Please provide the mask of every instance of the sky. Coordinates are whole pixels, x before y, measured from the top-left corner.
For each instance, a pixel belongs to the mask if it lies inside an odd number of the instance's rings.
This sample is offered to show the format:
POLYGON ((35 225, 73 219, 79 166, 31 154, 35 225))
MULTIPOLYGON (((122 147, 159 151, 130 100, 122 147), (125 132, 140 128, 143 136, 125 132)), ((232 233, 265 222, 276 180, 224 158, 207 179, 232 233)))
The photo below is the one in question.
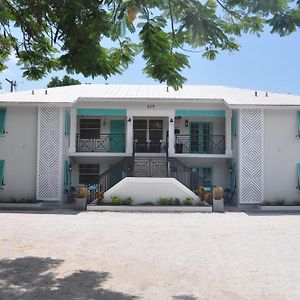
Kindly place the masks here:
MULTIPOLYGON (((282 93, 288 93, 300 95, 300 30, 287 37, 280 37, 275 34, 271 34, 267 31, 259 37, 252 35, 246 35, 238 39, 238 42, 241 46, 240 51, 231 53, 227 52, 220 52, 215 61, 209 61, 203 58, 200 53, 194 54, 190 54, 190 62, 191 68, 183 71, 183 76, 187 78, 186 84, 201 85, 219 85, 282 93)), ((90 78, 85 78, 80 75, 69 75, 72 77, 78 79, 83 83, 133 84, 158 84, 158 82, 146 77, 142 70, 144 66, 144 60, 139 55, 134 63, 121 75, 113 76, 107 80, 100 77, 94 79, 90 78)), ((4 80, 6 78, 17 81, 17 91, 45 88, 52 77, 56 76, 61 77, 67 74, 63 71, 50 73, 47 77, 38 81, 29 81, 22 77, 22 72, 16 64, 16 60, 12 55, 8 65, 8 69, 0 74, 0 82, 2 85, 2 92, 10 92, 10 84, 4 80)))

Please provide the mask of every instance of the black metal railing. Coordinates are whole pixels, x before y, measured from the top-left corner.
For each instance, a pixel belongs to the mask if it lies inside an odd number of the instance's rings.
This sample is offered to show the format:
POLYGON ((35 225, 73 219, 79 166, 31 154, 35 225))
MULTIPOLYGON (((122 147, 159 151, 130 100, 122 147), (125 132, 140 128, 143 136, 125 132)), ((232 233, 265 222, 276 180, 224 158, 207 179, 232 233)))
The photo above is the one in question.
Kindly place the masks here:
POLYGON ((166 157, 160 157, 156 158, 154 157, 149 158, 147 157, 140 157, 138 158, 134 158, 134 163, 133 176, 136 177, 168 177, 168 161, 166 157))
POLYGON ((155 140, 144 141, 138 140, 134 140, 133 146, 134 152, 135 153, 166 153, 168 149, 167 148, 167 142, 165 141, 159 140, 155 141, 155 140))
POLYGON ((196 179, 197 173, 193 172, 192 168, 191 168, 187 166, 183 163, 175 158, 170 158, 168 159, 169 165, 168 177, 174 178, 176 179, 187 187, 192 190, 194 189, 193 183, 198 179, 196 179))
POLYGON ((106 171, 98 176, 97 176, 96 180, 100 190, 104 192, 108 190, 116 184, 126 177, 132 177, 133 175, 133 159, 131 158, 124 158, 106 171))
POLYGON ((175 134, 175 153, 186 153, 207 154, 225 154, 225 135, 193 135, 175 134))
POLYGON ((99 137, 95 138, 85 138, 84 136, 80 136, 80 134, 77 134, 76 149, 77 152, 115 152, 120 153, 125 152, 125 135, 123 134, 100 134, 99 137))

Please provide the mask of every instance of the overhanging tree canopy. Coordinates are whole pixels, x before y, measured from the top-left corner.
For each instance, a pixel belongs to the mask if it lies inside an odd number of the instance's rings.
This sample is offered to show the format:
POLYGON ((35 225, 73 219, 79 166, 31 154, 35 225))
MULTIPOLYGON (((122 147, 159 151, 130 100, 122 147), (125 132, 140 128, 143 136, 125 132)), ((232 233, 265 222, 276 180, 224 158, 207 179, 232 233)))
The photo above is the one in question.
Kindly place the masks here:
POLYGON ((29 79, 40 79, 52 70, 65 69, 69 73, 81 73, 85 76, 102 76, 106 78, 112 75, 122 73, 134 59, 135 55, 141 52, 146 64, 144 71, 148 76, 172 86, 176 89, 182 86, 185 80, 181 73, 184 68, 189 66, 188 51, 199 51, 203 57, 212 60, 222 50, 235 51, 239 49, 235 37, 245 33, 261 33, 268 24, 272 33, 277 33, 282 36, 292 33, 300 26, 300 1, 278 0, 267 1, 263 0, 185 0, 80 0, 1 0, 0 5, 0 71, 6 68, 5 62, 13 51, 16 55, 24 71, 23 75, 29 79))

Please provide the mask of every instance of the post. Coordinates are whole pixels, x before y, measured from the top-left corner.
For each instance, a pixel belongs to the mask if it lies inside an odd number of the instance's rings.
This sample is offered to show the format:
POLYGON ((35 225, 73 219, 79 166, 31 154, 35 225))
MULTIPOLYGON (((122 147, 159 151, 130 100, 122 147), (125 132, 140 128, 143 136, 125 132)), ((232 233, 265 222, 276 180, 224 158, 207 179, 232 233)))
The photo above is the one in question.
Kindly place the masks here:
POLYGON ((126 154, 128 154, 132 155, 133 151, 133 116, 131 116, 127 115, 126 124, 126 154))
POLYGON ((231 126, 232 110, 228 109, 226 109, 225 127, 225 153, 226 155, 230 155, 232 154, 231 139, 231 126))
POLYGON ((71 108, 70 113, 70 147, 70 151, 71 153, 75 153, 76 151, 76 142, 77 136, 76 132, 77 122, 76 110, 75 108, 71 108))
POLYGON ((169 140, 168 149, 168 154, 172 156, 173 155, 175 154, 175 132, 174 134, 175 126, 175 116, 173 115, 171 116, 169 116, 169 135, 168 135, 169 137, 168 142, 169 140))

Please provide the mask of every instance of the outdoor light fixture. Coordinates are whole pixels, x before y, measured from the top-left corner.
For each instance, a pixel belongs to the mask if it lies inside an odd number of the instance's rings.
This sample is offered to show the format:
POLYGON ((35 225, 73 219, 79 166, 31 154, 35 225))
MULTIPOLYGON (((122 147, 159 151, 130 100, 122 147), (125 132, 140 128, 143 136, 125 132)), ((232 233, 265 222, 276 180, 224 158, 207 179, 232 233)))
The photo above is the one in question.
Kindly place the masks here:
POLYGON ((69 164, 69 172, 72 172, 72 166, 73 165, 69 164))
POLYGON ((130 117, 129 117, 127 121, 130 122, 132 121, 130 117))
POLYGON ((232 167, 230 167, 229 172, 231 174, 233 172, 232 167))
POLYGON ((189 125, 189 121, 187 120, 185 120, 185 127, 188 127, 189 125))
POLYGON ((170 123, 173 123, 174 122, 172 118, 170 119, 170 123))

